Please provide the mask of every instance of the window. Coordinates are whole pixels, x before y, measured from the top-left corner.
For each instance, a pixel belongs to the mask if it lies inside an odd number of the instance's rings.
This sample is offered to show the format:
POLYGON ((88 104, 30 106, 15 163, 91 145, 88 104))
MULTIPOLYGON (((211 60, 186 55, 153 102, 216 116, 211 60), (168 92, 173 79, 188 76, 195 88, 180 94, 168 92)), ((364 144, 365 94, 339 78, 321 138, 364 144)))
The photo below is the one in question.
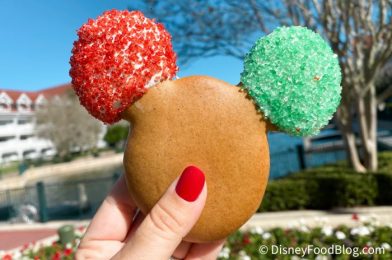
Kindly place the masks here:
POLYGON ((31 138, 35 136, 31 134, 28 135, 22 135, 20 136, 20 140, 26 140, 31 138))
POLYGON ((12 124, 13 122, 14 121, 10 119, 8 120, 0 120, 0 126, 5 125, 12 124))
POLYGON ((41 94, 39 94, 39 95, 35 101, 35 103, 34 108, 37 109, 41 109, 45 108, 46 104, 47 106, 47 101, 45 97, 41 94))
POLYGON ((7 162, 16 161, 18 160, 18 156, 16 152, 13 152, 9 153, 4 153, 2 156, 2 158, 3 162, 7 162))
POLYGON ((23 110, 29 109, 27 108, 29 107, 25 104, 19 104, 19 108, 23 110))
POLYGON ((12 102, 13 103, 11 98, 4 92, 1 92, 0 95, 0 111, 6 111, 10 110, 11 106, 12 102))
POLYGON ((19 119, 17 123, 19 124, 17 125, 22 125, 31 123, 32 121, 29 119, 19 119))
POLYGON ((0 142, 5 142, 11 140, 15 138, 14 136, 3 136, 5 137, 0 137, 0 142))
POLYGON ((20 111, 27 111, 31 110, 31 105, 32 101, 31 100, 26 94, 22 93, 17 100, 17 109, 20 111))

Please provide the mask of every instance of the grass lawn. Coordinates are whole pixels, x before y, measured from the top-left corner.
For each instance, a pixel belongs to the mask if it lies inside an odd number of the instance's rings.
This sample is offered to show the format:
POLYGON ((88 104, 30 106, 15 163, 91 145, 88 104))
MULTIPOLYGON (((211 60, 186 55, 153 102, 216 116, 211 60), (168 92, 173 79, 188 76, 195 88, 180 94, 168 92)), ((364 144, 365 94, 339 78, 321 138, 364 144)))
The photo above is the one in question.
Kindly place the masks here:
POLYGON ((8 164, 0 166, 0 178, 3 177, 8 174, 18 172, 18 168, 19 162, 12 162, 8 164))

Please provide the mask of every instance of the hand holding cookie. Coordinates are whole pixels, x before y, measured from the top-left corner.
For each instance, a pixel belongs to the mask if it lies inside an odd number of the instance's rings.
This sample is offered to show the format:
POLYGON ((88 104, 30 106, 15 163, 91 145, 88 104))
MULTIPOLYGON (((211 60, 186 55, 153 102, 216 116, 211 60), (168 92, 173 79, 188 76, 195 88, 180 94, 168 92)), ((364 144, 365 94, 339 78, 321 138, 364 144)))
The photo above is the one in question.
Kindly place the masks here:
POLYGON ((191 242, 204 242, 221 240, 240 227, 252 216, 259 206, 267 184, 269 172, 269 151, 267 133, 269 129, 277 129, 295 135, 303 136, 316 134, 330 120, 340 101, 340 88, 341 73, 337 59, 325 41, 317 34, 303 27, 279 28, 269 35, 259 39, 246 57, 239 87, 208 76, 193 76, 172 80, 177 70, 169 35, 162 26, 143 16, 140 12, 118 11, 112 10, 82 26, 78 33, 79 37, 74 46, 70 72, 75 90, 81 102, 92 115, 106 123, 114 123, 122 118, 132 123, 124 158, 125 176, 130 196, 143 214, 148 215, 170 185, 187 166, 196 165, 204 172, 208 191, 205 207, 194 227, 184 236, 184 240, 191 242))
POLYGON ((176 259, 216 259, 224 241, 199 244, 193 244, 182 240, 196 222, 204 207, 207 195, 207 188, 205 184, 205 176, 198 168, 191 166, 185 169, 180 178, 175 180, 147 216, 138 211, 135 204, 129 197, 125 182, 123 177, 119 180, 94 217, 76 252, 76 259, 168 259, 172 257, 176 259), (129 218, 137 212, 134 219, 129 218))

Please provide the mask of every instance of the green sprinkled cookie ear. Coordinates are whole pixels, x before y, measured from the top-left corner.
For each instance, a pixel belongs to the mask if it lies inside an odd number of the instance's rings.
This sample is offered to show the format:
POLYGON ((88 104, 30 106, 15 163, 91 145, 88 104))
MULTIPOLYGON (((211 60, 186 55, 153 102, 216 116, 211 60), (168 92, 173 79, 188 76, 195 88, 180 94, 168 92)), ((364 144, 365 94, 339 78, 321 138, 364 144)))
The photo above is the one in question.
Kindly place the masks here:
POLYGON ((332 117, 340 101, 341 85, 341 72, 337 57, 326 42, 319 35, 304 27, 292 26, 294 27, 280 27, 267 36, 258 40, 246 56, 244 63, 244 70, 241 75, 241 82, 258 107, 268 119, 282 131, 299 136, 314 135, 318 133, 321 127, 325 126, 332 117))

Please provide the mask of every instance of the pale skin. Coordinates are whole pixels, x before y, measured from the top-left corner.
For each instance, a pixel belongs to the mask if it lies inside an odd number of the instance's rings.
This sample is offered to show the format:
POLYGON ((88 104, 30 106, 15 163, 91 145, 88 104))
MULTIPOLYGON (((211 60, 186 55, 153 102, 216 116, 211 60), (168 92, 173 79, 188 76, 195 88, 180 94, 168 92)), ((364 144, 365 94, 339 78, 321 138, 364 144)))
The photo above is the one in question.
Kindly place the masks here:
POLYGON ((129 196, 123 175, 117 182, 110 193, 104 201, 91 222, 84 236, 76 253, 76 259, 162 259, 166 260, 172 257, 179 259, 216 259, 225 241, 197 244, 183 241, 183 237, 190 231, 198 219, 206 202, 207 192, 207 185, 205 185, 199 197, 194 202, 189 202, 181 198, 175 191, 176 179, 147 216, 139 213, 136 206, 129 196))

